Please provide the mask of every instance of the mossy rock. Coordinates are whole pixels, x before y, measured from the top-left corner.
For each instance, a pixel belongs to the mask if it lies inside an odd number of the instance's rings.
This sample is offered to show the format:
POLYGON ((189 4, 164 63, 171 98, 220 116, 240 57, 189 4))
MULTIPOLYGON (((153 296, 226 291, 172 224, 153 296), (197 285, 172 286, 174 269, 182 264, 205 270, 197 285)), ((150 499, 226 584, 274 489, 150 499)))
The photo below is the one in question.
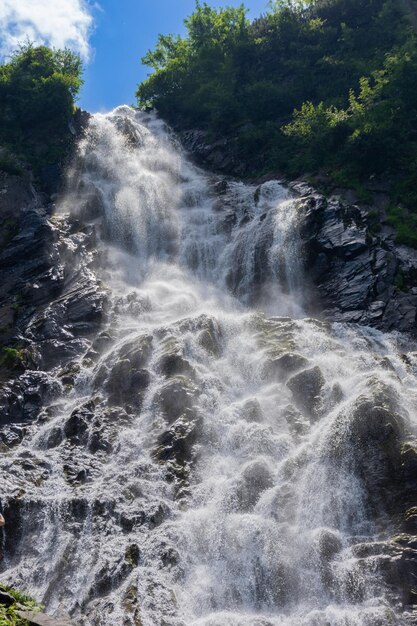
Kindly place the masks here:
POLYGON ((23 371, 25 368, 29 359, 29 355, 27 351, 23 349, 19 349, 10 347, 3 347, 0 354, 0 367, 8 370, 17 371, 23 371))

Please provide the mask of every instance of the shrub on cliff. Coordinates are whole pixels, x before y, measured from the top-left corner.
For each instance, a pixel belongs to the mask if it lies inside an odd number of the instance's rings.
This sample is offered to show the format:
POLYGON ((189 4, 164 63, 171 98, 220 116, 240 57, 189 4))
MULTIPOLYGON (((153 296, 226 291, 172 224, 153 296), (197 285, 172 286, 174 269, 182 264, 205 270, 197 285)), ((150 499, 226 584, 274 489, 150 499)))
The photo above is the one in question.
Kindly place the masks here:
POLYGON ((0 65, 0 143, 16 154, 30 165, 38 176, 42 176, 46 168, 60 164, 67 156, 71 138, 69 123, 74 113, 75 100, 82 82, 82 64, 79 56, 68 50, 53 50, 47 47, 26 44, 13 54, 8 62, 0 65))

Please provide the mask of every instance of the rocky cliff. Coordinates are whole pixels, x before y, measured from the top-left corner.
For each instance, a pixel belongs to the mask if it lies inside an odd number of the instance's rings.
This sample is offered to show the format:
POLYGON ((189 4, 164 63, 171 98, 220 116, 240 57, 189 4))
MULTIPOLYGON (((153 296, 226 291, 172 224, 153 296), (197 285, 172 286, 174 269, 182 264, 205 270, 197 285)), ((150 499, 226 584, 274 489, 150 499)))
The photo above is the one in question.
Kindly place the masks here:
POLYGON ((42 409, 46 396, 55 393, 49 382, 47 372, 58 365, 63 368, 61 381, 69 385, 71 377, 66 368, 72 358, 88 350, 89 339, 99 326, 105 311, 106 293, 92 270, 96 253, 94 227, 85 225, 70 217, 56 214, 54 205, 47 196, 36 191, 28 174, 21 176, 0 173, 0 219, 1 237, 0 260, 0 322, 1 326, 0 345, 0 374, 3 382, 0 401, 0 424, 4 426, 0 436, 0 441, 9 446, 19 442, 26 420, 34 420, 42 409))

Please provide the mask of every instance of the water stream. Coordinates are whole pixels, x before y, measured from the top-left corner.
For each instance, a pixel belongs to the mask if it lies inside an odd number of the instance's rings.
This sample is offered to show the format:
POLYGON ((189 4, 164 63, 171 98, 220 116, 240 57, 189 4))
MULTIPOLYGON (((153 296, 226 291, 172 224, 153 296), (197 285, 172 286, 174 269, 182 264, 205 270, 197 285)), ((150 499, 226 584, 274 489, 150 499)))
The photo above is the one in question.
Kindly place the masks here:
POLYGON ((19 548, 9 560, 2 578, 21 585, 43 600, 50 611, 68 610, 80 624, 101 626, 372 626, 404 623, 400 600, 381 573, 381 553, 371 547, 389 539, 392 528, 389 489, 397 442, 416 433, 417 360, 407 339, 366 328, 328 323, 309 318, 305 310, 305 281, 299 233, 300 202, 276 180, 253 186, 208 175, 190 163, 167 128, 156 117, 121 106, 109 115, 95 114, 68 177, 68 190, 58 209, 94 222, 99 232, 97 270, 110 295, 109 319, 96 356, 81 356, 75 386, 56 401, 50 418, 36 422, 21 445, 0 459, 4 499, 15 498, 19 489, 24 513, 19 548), (47 467, 44 477, 30 484, 18 470, 25 462, 47 467), (389 423, 391 433, 382 441, 379 433, 389 423))

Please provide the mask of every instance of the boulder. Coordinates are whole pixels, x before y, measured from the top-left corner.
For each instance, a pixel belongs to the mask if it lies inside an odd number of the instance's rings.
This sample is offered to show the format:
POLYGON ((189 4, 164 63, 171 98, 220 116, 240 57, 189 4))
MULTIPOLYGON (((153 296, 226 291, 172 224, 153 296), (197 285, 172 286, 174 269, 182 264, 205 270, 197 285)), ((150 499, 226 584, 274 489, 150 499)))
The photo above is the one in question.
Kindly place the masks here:
POLYGON ((288 425, 289 431, 296 441, 302 436, 308 433, 310 429, 310 422, 306 420, 300 412, 292 405, 287 405, 284 411, 284 416, 286 420, 288 425))
POLYGON ((186 377, 177 375, 164 384, 157 394, 157 401, 166 420, 171 424, 176 420, 185 412, 189 414, 195 414, 195 406, 199 393, 198 389, 194 383, 186 377))
POLYGON ((219 328, 217 324, 210 318, 206 318, 204 321, 203 327, 198 336, 198 341, 201 346, 211 355, 217 358, 221 356, 222 349, 221 342, 221 333, 219 328))
POLYGON ((327 529, 322 529, 318 534, 316 538, 316 543, 318 552, 320 559, 327 562, 331 561, 334 557, 342 548, 342 542, 340 537, 336 533, 331 531, 327 529))
POLYGON ((155 455, 159 460, 164 461, 172 460, 182 466, 191 460, 192 452, 192 447, 197 440, 198 430, 201 426, 201 418, 185 413, 184 413, 171 424, 170 428, 159 435, 155 455))
POLYGON ((8 607, 12 606, 16 601, 14 597, 10 594, 4 590, 0 589, 0 605, 2 605, 8 607))
POLYGON ((150 374, 146 367, 152 352, 153 338, 149 335, 143 335, 126 341, 122 346, 117 348, 114 352, 110 353, 95 375, 94 386, 97 390, 103 389, 107 392, 110 405, 126 406, 131 405, 137 408, 141 406, 144 394, 150 382, 150 374))
POLYGON ((247 511, 254 507, 262 492, 272 487, 274 483, 272 473, 268 464, 263 460, 254 460, 246 465, 242 471, 241 478, 236 488, 235 495, 238 501, 240 510, 247 511))
POLYGON ((64 426, 63 430, 65 437, 73 443, 78 444, 84 443, 87 439, 87 432, 94 415, 94 402, 89 402, 74 410, 64 426))
POLYGON ((319 410, 321 402, 321 393, 325 383, 324 377, 319 367, 317 366, 304 370, 290 378, 286 384, 292 393, 295 403, 302 411, 313 419, 317 419, 319 414, 319 410))
POLYGON ((302 369, 306 369, 308 367, 309 363, 308 359, 297 353, 287 352, 268 362, 265 366, 263 375, 268 378, 286 379, 292 374, 302 369))
POLYGON ((241 416, 249 422, 262 422, 264 418, 264 415, 260 404, 257 398, 250 398, 244 402, 241 408, 241 416))
POLYGON ((189 362, 184 356, 182 348, 174 336, 167 336, 162 342, 162 354, 157 360, 156 365, 156 369, 162 373, 165 377, 170 378, 176 375, 184 375, 192 379, 195 375, 194 369, 189 362))

